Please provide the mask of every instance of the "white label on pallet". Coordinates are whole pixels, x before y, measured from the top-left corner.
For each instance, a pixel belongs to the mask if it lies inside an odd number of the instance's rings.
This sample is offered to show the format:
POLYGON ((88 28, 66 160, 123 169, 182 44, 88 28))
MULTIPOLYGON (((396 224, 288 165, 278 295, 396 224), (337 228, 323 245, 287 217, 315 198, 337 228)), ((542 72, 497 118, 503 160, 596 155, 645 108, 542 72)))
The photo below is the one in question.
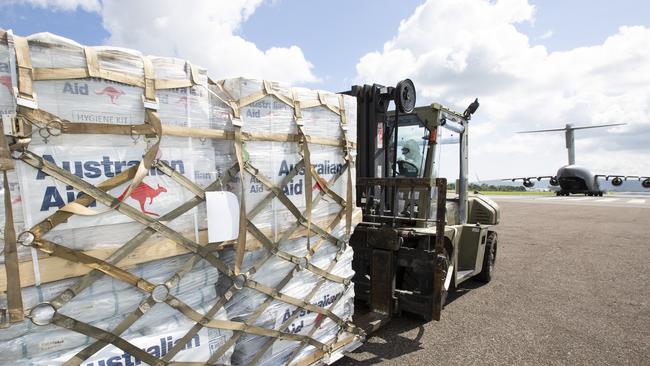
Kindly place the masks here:
POLYGON ((206 192, 206 201, 208 225, 208 239, 210 243, 232 240, 236 239, 238 235, 239 221, 239 203, 236 195, 230 192, 224 191, 218 191, 214 192, 206 192))

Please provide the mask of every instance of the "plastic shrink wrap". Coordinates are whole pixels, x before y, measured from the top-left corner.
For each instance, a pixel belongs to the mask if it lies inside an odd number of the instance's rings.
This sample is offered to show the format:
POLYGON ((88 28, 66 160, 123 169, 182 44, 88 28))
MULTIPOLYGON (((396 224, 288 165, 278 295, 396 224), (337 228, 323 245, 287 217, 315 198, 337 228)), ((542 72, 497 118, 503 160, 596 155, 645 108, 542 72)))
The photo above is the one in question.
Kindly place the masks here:
MULTIPOLYGON (((55 322, 39 326, 26 319, 0 330, 0 364, 33 365, 62 364, 75 357, 84 365, 137 365, 143 361, 117 346, 115 340, 101 343, 97 339, 110 333, 163 362, 184 361, 240 365, 249 364, 278 365, 298 362, 308 356, 324 355, 349 338, 358 336, 350 322, 353 313, 352 250, 346 244, 357 211, 345 207, 352 181, 356 114, 356 102, 349 97, 258 80, 238 79, 210 82, 206 71, 178 58, 144 57, 136 51, 105 47, 88 48, 60 37, 45 33, 26 37, 32 75, 59 70, 81 70, 86 75, 31 77, 35 107, 57 117, 56 122, 33 121, 29 152, 96 187, 141 164, 148 152, 157 147, 155 163, 128 196, 129 180, 108 190, 108 194, 199 246, 210 246, 194 255, 174 237, 94 200, 89 206, 93 214, 72 216, 44 230, 39 239, 104 262, 110 270, 89 273, 92 268, 27 246, 18 246, 22 303, 26 313, 50 303, 56 304, 57 313, 99 331, 87 332, 55 322), (201 191, 221 189, 235 193, 245 208, 247 229, 243 258, 237 259, 237 248, 244 240, 208 244, 206 210, 201 191), (75 125, 130 126, 132 133, 68 133, 66 127, 75 125), (162 124, 162 136, 136 132, 150 110, 155 110, 162 124), (169 295, 153 302, 154 292, 140 282, 164 286, 169 295), (155 103, 145 97, 150 80, 155 86, 155 103), (114 274, 120 270, 137 280, 134 285, 114 274), (146 75, 148 62, 154 75, 146 75), (238 161, 237 143, 244 170, 238 161), (314 169, 304 169, 307 160, 314 169), (225 264, 219 272, 216 261, 225 264)), ((8 172, 14 228, 18 234, 46 222, 63 207, 83 196, 78 188, 17 159, 16 170, 8 172)), ((18 61, 25 51, 18 49, 15 37, 0 30, 0 107, 6 135, 12 134, 6 121, 15 121, 21 76, 18 61)), ((3 267, 1 309, 7 309, 7 278, 3 267)), ((5 208, 0 206, 1 220, 5 222, 5 208)))

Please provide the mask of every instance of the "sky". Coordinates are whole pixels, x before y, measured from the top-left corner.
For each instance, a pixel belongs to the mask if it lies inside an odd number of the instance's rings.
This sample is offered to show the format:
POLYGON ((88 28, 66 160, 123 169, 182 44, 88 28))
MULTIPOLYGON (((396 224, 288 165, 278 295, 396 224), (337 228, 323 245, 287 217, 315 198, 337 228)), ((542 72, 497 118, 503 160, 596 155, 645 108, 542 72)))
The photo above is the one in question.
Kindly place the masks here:
MULTIPOLYGON (((650 2, 643 0, 606 1, 602 0, 400 0, 317 1, 313 0, 206 0, 189 2, 165 0, 0 0, 0 28, 11 29, 19 36, 48 31, 88 45, 110 45, 137 49, 146 54, 181 57, 207 68, 212 79, 242 76, 282 81, 295 85, 338 92, 348 90, 352 84, 375 83, 392 86, 405 77, 415 81, 420 106, 436 101, 461 111, 477 96, 482 105, 470 123, 470 177, 484 180, 517 176, 551 175, 567 161, 563 133, 515 134, 521 130, 563 127, 567 123, 581 124, 628 123, 622 127, 576 131, 576 163, 589 167, 594 173, 650 175, 650 7, 650 2)), ((452 175, 457 158, 450 149, 443 151, 442 175, 452 175)))

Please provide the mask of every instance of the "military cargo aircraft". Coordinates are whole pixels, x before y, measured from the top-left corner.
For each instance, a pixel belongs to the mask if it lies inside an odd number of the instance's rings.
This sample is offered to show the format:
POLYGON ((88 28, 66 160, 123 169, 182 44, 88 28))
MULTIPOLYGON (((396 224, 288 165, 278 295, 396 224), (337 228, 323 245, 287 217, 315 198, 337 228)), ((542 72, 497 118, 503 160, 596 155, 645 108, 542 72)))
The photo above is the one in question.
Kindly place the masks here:
POLYGON ((593 174, 589 169, 575 164, 575 155, 574 132, 576 130, 607 127, 624 125, 624 123, 584 126, 575 127, 569 123, 563 128, 548 129, 542 130, 522 131, 518 133, 537 133, 565 131, 566 146, 568 153, 568 165, 560 167, 555 175, 530 177, 509 178, 504 180, 516 181, 521 180, 524 187, 531 188, 535 185, 534 180, 540 181, 543 179, 549 179, 550 186, 558 186, 561 188, 555 192, 557 196, 567 196, 571 194, 584 194, 590 196, 602 196, 604 192, 601 188, 599 183, 599 179, 604 178, 605 182, 611 180, 612 186, 619 186, 623 184, 623 181, 632 180, 638 180, 643 188, 650 189, 650 177, 646 176, 640 176, 609 174, 605 175, 599 174, 593 174))

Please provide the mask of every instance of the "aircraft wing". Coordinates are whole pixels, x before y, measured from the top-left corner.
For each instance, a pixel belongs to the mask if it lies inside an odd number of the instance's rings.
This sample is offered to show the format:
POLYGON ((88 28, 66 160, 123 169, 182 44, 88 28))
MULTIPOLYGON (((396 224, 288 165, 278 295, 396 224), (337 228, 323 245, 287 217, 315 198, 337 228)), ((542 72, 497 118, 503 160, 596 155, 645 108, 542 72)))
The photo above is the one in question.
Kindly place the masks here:
POLYGON ((612 186, 618 186, 622 185, 624 181, 628 181, 629 180, 633 181, 635 180, 640 182, 642 187, 650 189, 650 176, 625 175, 610 174, 606 175, 598 174, 594 176, 597 179, 602 178, 606 181, 611 181, 612 186))
POLYGON ((558 184, 557 177, 555 176, 534 176, 530 177, 524 177, 510 178, 502 179, 502 181, 510 181, 514 182, 520 180, 521 180, 524 186, 528 188, 530 188, 534 187, 535 183, 534 181, 540 181, 543 179, 549 179, 549 184, 553 186, 557 186, 558 184))
MULTIPOLYGON (((594 175, 595 179, 603 179, 606 181, 611 181, 612 186, 618 186, 622 185, 624 181, 638 181, 644 189, 645 188, 650 189, 650 176, 626 175, 610 174, 606 175, 598 174, 594 175)), ((529 177, 519 177, 502 179, 502 181, 511 181, 513 182, 521 180, 524 187, 530 188, 534 187, 536 181, 540 181, 543 179, 549 179, 549 184, 553 186, 558 186, 559 182, 556 176, 533 176, 529 177)))

